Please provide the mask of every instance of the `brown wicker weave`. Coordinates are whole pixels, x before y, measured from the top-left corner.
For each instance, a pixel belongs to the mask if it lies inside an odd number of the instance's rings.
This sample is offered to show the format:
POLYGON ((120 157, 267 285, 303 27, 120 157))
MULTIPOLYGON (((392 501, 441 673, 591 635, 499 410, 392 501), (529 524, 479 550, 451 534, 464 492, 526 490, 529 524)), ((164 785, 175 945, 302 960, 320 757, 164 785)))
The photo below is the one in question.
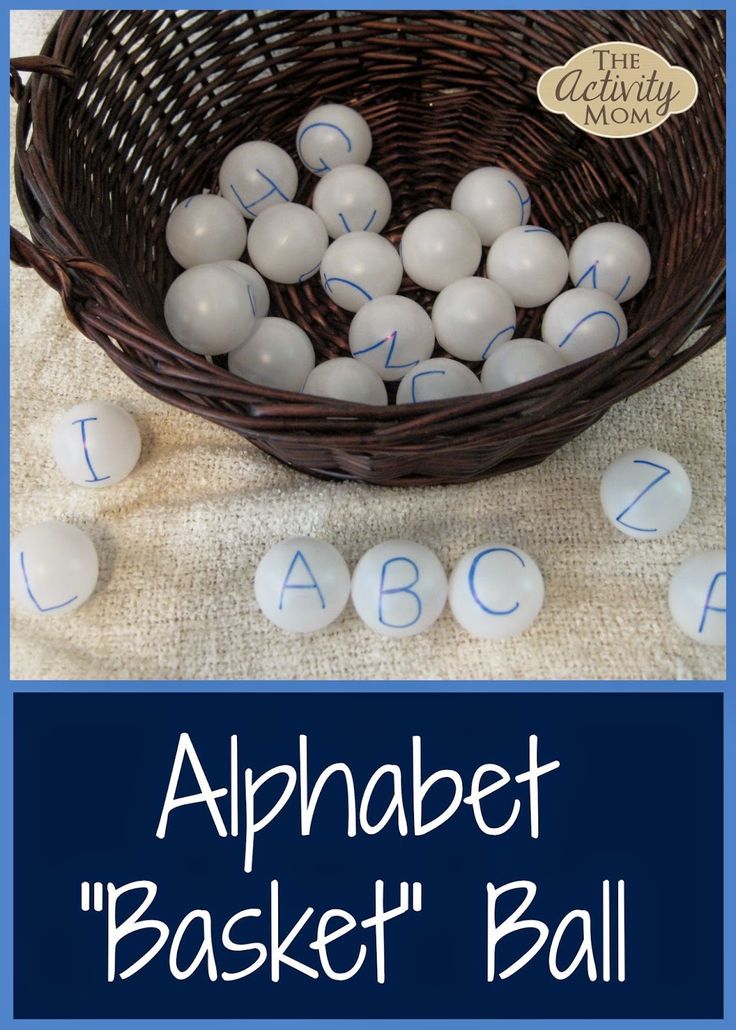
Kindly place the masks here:
MULTIPOLYGON (((33 268, 61 294, 69 318, 146 391, 234 430, 279 460, 315 475, 391 485, 464 482, 535 464, 601 417, 613 404, 671 373, 721 338, 724 331, 725 218, 724 213, 724 15, 719 12, 275 12, 73 11, 62 14, 40 57, 12 62, 11 89, 18 103, 16 187, 34 242, 12 231, 12 259, 33 268), (430 206, 447 206, 459 177, 481 164, 505 164, 526 180, 533 198, 533 221, 558 231, 567 246, 583 227, 600 220, 622 220, 644 233, 653 251, 653 277, 626 309, 632 335, 620 348, 501 395, 375 409, 251 386, 175 344, 163 324, 162 297, 178 270, 164 248, 164 224, 174 201, 216 184, 218 167, 229 148, 252 137, 273 140, 293 154, 296 125, 310 107, 325 101, 353 103, 369 121, 375 138, 371 163, 389 182, 395 204, 387 235, 397 242, 408 219, 430 206), (542 110, 535 95, 539 74, 585 47, 607 39, 643 43, 694 72, 701 89, 696 105, 648 135, 610 141, 579 132, 564 118, 542 110), (698 327, 705 331, 685 350, 682 344, 698 327), (24 86, 18 71, 33 71, 24 86)), ((316 277, 300 287, 272 287, 272 311, 304 326, 322 357, 346 353, 350 314, 328 302, 316 277)), ((543 311, 522 312, 517 335, 536 336, 543 311)), ((297 200, 307 202, 316 180, 303 171, 297 200)), ((429 306, 430 297, 406 281, 404 291, 429 306)))

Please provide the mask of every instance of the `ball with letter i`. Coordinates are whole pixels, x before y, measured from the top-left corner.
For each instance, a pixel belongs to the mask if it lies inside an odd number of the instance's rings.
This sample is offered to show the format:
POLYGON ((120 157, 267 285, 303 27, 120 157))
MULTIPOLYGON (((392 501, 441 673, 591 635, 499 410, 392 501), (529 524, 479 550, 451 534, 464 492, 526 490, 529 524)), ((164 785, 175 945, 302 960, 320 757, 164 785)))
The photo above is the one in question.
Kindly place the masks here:
POLYGON ((531 213, 531 200, 529 192, 523 181, 511 171, 497 166, 485 166, 471 171, 458 183, 452 195, 451 208, 466 216, 474 224, 484 246, 491 246, 501 234, 509 229, 527 224, 531 213))
POLYGON ((272 207, 292 201, 296 193, 298 185, 298 173, 294 161, 283 149, 270 142, 258 140, 243 143, 228 153, 221 166, 219 174, 220 194, 247 219, 253 219, 272 207))
POLYGON ((396 294, 400 286, 403 273, 402 263, 397 251, 387 239, 370 232, 351 232, 340 237, 330 244, 323 256, 320 267, 320 275, 323 288, 327 296, 340 307, 354 312, 375 298, 396 294))
POLYGON ((412 281, 425 289, 438 292, 454 281, 475 275, 481 260, 482 250, 480 236, 471 221, 458 211, 437 208, 426 211, 412 219, 405 228, 401 242, 401 256, 405 271, 412 281))
POLYGON ((574 287, 599 289, 608 294, 620 303, 624 303, 638 294, 645 284, 651 271, 651 258, 648 246, 642 236, 630 227, 620 223, 608 222, 593 225, 582 232, 575 240, 570 250, 570 278, 574 287))
POLYGON ((380 233, 388 221, 392 207, 392 198, 385 180, 374 170, 364 165, 351 164, 338 166, 323 176, 316 186, 312 201, 313 209, 323 221, 331 238, 337 238, 349 232, 360 231, 380 233))
POLYGON ((549 230, 535 226, 520 226, 506 231, 496 239, 489 251, 486 262, 486 270, 488 278, 504 287, 517 307, 536 307, 549 302, 560 293, 568 277, 569 271, 568 255, 561 241, 549 230))
POLYGON ((320 176, 343 164, 366 165, 372 149, 372 135, 368 123, 358 111, 344 104, 322 104, 311 111, 302 119, 296 134, 296 147, 299 158, 310 172, 320 176))
POLYGON ((542 608, 544 597, 544 584, 540 568, 531 556, 519 548, 500 544, 490 543, 467 552, 453 569, 449 583, 449 603, 455 620, 472 635, 488 639, 503 639, 523 632, 534 622, 542 608))
POLYGON ((447 595, 447 579, 444 569, 435 554, 426 546, 407 540, 390 540, 373 547, 361 557, 353 575, 351 593, 355 609, 365 624, 381 635, 398 638, 415 635, 428 629, 439 617, 444 607, 447 595))
POLYGON ((680 629, 698 643, 714 646, 725 646, 727 626, 726 585, 726 550, 713 550, 696 552, 683 562, 675 572, 669 585, 668 600, 671 615, 680 629))
POLYGON ((409 369, 430 357, 434 347, 434 333, 431 319, 420 305, 407 297, 391 295, 377 298, 367 303, 354 315, 349 330, 349 346, 353 356, 369 365, 386 381, 397 380, 403 377, 409 369))
POLYGON ((640 448, 621 455, 605 470, 600 483, 600 496, 603 509, 611 524, 628 536, 638 539, 653 539, 667 535, 679 527, 689 512, 692 498, 692 490, 687 472, 674 457, 653 448, 640 448))
POLYGON ((55 615, 73 611, 85 603, 94 591, 98 576, 98 557, 93 543, 85 533, 74 525, 50 521, 27 528, 12 540, 10 551, 10 583, 12 597, 27 611, 42 615, 55 615))
POLYGON ((329 239, 324 223, 314 211, 304 205, 293 203, 284 203, 269 209, 258 215, 250 229, 248 251, 252 263, 262 276, 280 284, 292 284, 305 281, 317 272, 328 247, 329 239))
POLYGON ((556 347, 569 364, 617 347, 626 340, 628 333, 627 319, 619 303, 601 290, 578 287, 559 294, 548 306, 543 317, 541 334, 544 341, 556 347))
POLYGON ((141 436, 135 421, 125 410, 105 400, 91 400, 77 405, 66 411, 55 428, 53 439, 53 452, 56 463, 65 478, 78 485, 93 488, 105 487, 119 483, 135 468, 141 453, 141 436))
POLYGON ((278 627, 290 632, 309 633, 321 630, 337 619, 344 609, 350 594, 350 575, 347 565, 338 551, 326 541, 305 537, 281 540, 268 550, 259 563, 255 576, 255 598, 263 614, 278 627))
POLYGON ((167 246, 174 260, 184 268, 224 260, 235 260, 241 257, 246 247, 247 231, 244 216, 222 197, 210 194, 200 194, 188 198, 176 206, 167 221, 165 235, 167 246))

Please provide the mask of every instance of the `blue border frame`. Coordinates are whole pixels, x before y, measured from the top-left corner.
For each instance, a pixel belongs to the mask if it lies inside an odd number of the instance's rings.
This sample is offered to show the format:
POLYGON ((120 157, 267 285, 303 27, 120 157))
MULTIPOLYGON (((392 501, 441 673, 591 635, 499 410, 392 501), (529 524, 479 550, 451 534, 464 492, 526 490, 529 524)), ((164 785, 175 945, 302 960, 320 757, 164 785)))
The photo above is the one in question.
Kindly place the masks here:
MULTIPOLYGON (((3 918, 0 930, 0 1026, 22 1026, 28 1030, 59 1028, 75 1030, 84 1025, 117 1030, 186 1026, 196 1030, 238 1023, 273 1030, 317 1030, 322 1027, 378 1025, 386 1030, 428 1026, 439 1029, 485 1026, 491 1021, 477 1020, 116 1020, 13 1020, 12 1015, 12 833, 3 833, 0 848, 0 893, 3 918)), ((652 690, 722 692, 717 683, 689 683, 611 681, 581 682, 529 682, 488 684, 472 682, 351 682, 299 683, 268 681, 257 683, 258 690, 314 692, 362 691, 473 692, 587 691, 639 692, 652 690)), ((112 689, 109 683, 9 683, 6 658, 0 707, 0 808, 3 826, 12 827, 12 700, 14 692, 87 692, 112 689)), ((733 785, 736 759, 730 746, 736 743, 734 701, 724 687, 725 782, 724 803, 724 857, 726 870, 736 869, 736 792, 733 785)), ((500 0, 494 4, 477 4, 478 9, 577 10, 581 11, 614 8, 618 10, 728 10, 728 2, 685 2, 661 3, 621 1, 611 4, 590 1, 517 4, 500 0)), ((736 969, 736 899, 732 874, 725 881, 724 1020, 679 1020, 676 1025, 684 1030, 710 1024, 736 1026, 735 992, 727 971, 736 969)), ((672 1020, 520 1020, 494 1020, 495 1025, 520 1030, 562 1030, 573 1024, 606 1028, 672 1028, 672 1020)), ((236 682, 116 682, 114 690, 121 693, 156 690, 193 692, 216 689, 221 692, 240 692, 244 687, 236 682)), ((727 100, 729 112, 736 109, 736 60, 734 56, 734 11, 727 17, 727 100)), ((2 514, 6 534, 9 528, 9 436, 0 458, 5 492, 2 514)), ((7 589, 1 595, 0 653, 9 654, 9 603, 7 589)), ((0 59, 9 67, 9 6, 3 6, 5 16, 0 25, 0 59)), ((727 254, 736 253, 732 194, 727 192, 727 254)), ((727 173, 736 174, 736 133, 729 134, 726 143, 727 173)), ((405 9, 456 10, 459 4, 436 0, 431 3, 407 3, 405 9)), ((0 388, 3 398, 9 398, 8 356, 0 366, 0 388)), ((0 295, 7 328, 9 324, 9 284, 6 278, 0 295)), ((3 148, 8 137, 8 109, 2 106, 0 136, 3 148)), ((8 553, 1 548, 0 561, 5 584, 8 580, 8 553)), ((43 4, 30 1, 11 4, 14 9, 42 9, 43 4)), ((5 224, 9 223, 9 195, 4 190, 1 201, 5 224)), ((8 236, 4 234, 0 243, 3 260, 8 261, 8 236)), ((295 1, 284 9, 313 8, 320 5, 295 1)), ((382 9, 390 5, 370 2, 360 5, 360 9, 382 9)), ((736 288, 728 281, 727 300, 730 311, 736 288)), ((163 1, 155 7, 175 10, 182 5, 163 1)), ((97 4, 71 5, 69 9, 102 9, 97 4)), ((122 3, 117 6, 122 9, 148 6, 143 4, 122 3)), ((340 4, 324 3, 323 9, 343 9, 340 4)), ((197 9, 220 6, 202 2, 197 9)), ((727 381, 730 392, 732 375, 729 367, 727 381)), ((731 441, 731 426, 729 418, 727 441, 731 441)), ((3 176, 9 164, 6 150, 3 176)))

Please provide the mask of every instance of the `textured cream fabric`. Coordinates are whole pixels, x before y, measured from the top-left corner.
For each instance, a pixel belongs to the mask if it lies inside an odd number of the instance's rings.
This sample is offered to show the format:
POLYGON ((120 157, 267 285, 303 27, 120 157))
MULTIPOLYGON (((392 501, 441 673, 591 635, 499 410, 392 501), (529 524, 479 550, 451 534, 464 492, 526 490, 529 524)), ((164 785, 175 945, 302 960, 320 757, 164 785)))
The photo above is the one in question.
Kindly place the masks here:
MULTIPOLYGON (((58 297, 29 270, 11 269, 12 532, 44 519, 65 519, 88 531, 98 548, 101 570, 97 592, 72 615, 42 618, 12 610, 11 671, 14 678, 131 679, 372 679, 723 678, 725 653, 693 644, 672 624, 667 607, 667 584, 676 565, 697 548, 724 545, 724 343, 664 382, 618 406, 597 425, 539 467, 470 486, 397 491, 318 481, 286 469, 227 431, 161 403, 141 391, 66 321, 58 297), (338 622, 318 635, 303 637, 281 633, 261 616, 253 599, 252 578, 261 555, 278 538, 302 534, 324 537, 337 545, 352 568, 367 547, 390 537, 405 536, 433 546, 447 569, 470 547, 492 540, 518 544, 538 559, 546 581, 546 604, 531 631, 501 643, 478 641, 459 629, 447 611, 428 633, 402 641, 384 640, 365 629, 350 606, 338 622), (620 535, 605 521, 598 499, 599 474, 620 452, 640 445, 652 445, 675 455, 689 471, 695 492, 691 513, 680 531, 663 540, 639 542, 620 535), (66 407, 94 396, 119 402, 135 416, 144 437, 142 461, 134 474, 118 486, 95 492, 69 485, 55 468, 49 447, 54 422, 66 407)), ((36 53, 55 12, 13 12, 11 54, 36 53)), ((23 220, 13 199, 12 222, 22 229, 23 220)))

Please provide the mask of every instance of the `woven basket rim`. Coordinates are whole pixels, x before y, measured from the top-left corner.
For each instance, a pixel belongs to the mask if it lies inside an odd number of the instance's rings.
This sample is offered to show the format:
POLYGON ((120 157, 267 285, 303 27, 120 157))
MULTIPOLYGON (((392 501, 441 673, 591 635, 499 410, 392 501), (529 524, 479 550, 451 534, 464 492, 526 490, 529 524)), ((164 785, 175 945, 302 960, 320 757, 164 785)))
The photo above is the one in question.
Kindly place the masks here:
MULTIPOLYGON (((568 406, 569 429, 577 430, 576 418, 589 425, 620 399, 670 373, 720 339, 724 328, 725 253, 704 285, 699 280, 690 290, 679 288, 664 294, 678 323, 679 346, 669 348, 662 314, 650 324, 634 325, 627 340, 615 349, 499 393, 383 407, 331 400, 248 384, 178 345, 131 300, 125 284, 76 227, 73 214, 65 209, 64 188, 58 179, 49 113, 63 101, 65 91, 79 87, 72 59, 105 21, 106 12, 66 11, 60 16, 37 59, 15 61, 11 84, 19 106, 16 135, 16 190, 31 231, 31 243, 13 231, 10 255, 18 262, 32 265, 62 296, 68 314, 83 333, 97 342, 120 367, 146 389, 175 404, 234 429, 265 448, 302 433, 308 446, 355 447, 368 454, 372 443, 407 450, 422 446, 421 435, 433 430, 436 448, 452 447, 466 430, 472 442, 483 436, 484 418, 492 416, 498 436, 520 426, 527 438, 544 437, 558 416, 555 407, 568 406), (621 396, 615 377, 631 379, 631 389, 621 396), (681 350, 697 329, 704 329, 699 341, 681 350), (31 75, 23 85, 17 72, 30 69, 31 75)), ((351 25, 369 32, 392 17, 415 18, 432 35, 471 21, 475 32, 492 36, 498 17, 521 26, 522 12, 380 12, 345 13, 351 25)), ((342 12, 268 12, 282 27, 286 20, 295 36, 324 14, 325 22, 338 21, 342 12)), ((527 12, 533 38, 559 24, 555 12, 527 12)), ((721 253, 725 248, 725 227, 716 226, 699 248, 721 253)), ((718 12, 702 12, 718 34, 724 23, 718 12)), ((252 26, 260 24, 254 12, 222 12, 221 16, 239 14, 252 26)), ((202 15, 203 22, 219 17, 215 12, 189 12, 185 16, 202 15)), ((713 102, 714 122, 721 116, 722 103, 713 102)), ((131 13, 135 22, 137 12, 107 12, 107 17, 131 13)), ((716 188, 715 203, 723 198, 716 188)))

